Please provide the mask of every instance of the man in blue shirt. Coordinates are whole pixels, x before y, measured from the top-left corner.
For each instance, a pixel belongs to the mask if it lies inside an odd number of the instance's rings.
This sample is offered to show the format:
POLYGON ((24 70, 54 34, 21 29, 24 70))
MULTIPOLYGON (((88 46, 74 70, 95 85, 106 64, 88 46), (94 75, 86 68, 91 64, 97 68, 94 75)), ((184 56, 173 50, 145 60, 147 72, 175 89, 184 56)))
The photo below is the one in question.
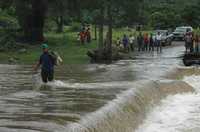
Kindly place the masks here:
POLYGON ((54 77, 54 69, 55 61, 53 57, 49 54, 48 50, 48 46, 47 44, 43 44, 42 46, 43 50, 43 54, 41 55, 39 60, 35 67, 34 68, 35 71, 37 71, 37 70, 40 66, 41 64, 41 74, 42 80, 45 84, 46 83, 49 81, 53 81, 54 77))
POLYGON ((124 46, 124 50, 127 52, 129 52, 129 40, 127 36, 125 34, 122 40, 123 46, 124 46))

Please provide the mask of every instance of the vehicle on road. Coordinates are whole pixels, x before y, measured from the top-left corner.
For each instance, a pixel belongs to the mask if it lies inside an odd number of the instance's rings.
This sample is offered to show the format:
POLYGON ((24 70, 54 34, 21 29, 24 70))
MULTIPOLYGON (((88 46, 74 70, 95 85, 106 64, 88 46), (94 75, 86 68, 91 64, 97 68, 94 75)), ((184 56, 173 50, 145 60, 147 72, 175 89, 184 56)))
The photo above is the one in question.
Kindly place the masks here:
POLYGON ((165 30, 156 30, 156 32, 155 30, 153 34, 155 37, 158 33, 158 31, 161 35, 161 40, 162 46, 169 46, 172 44, 173 38, 173 34, 169 32, 171 31, 165 30))
POLYGON ((189 33, 193 32, 193 28, 189 26, 184 26, 180 27, 177 27, 173 33, 174 39, 175 40, 184 40, 185 35, 188 33, 189 33))

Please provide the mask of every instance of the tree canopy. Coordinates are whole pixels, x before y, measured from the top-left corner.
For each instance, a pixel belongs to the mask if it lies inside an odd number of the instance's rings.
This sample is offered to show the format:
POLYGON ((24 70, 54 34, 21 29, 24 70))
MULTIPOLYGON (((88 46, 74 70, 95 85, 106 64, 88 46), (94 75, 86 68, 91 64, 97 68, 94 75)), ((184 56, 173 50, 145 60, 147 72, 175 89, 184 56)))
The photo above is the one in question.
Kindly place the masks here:
POLYGON ((37 41, 41 41, 44 39, 43 34, 43 29, 46 21, 54 21, 57 26, 57 32, 62 32, 64 24, 69 24, 73 22, 85 23, 90 23, 96 25, 107 25, 111 22, 112 26, 120 27, 121 26, 126 26, 143 25, 147 27, 158 28, 173 28, 179 25, 190 25, 198 28, 200 21, 199 14, 200 14, 199 10, 200 5, 198 0, 139 0, 55 0, 16 0, 0 0, 0 7, 3 11, 12 8, 12 13, 17 17, 18 23, 24 34, 24 37, 30 40, 37 41))

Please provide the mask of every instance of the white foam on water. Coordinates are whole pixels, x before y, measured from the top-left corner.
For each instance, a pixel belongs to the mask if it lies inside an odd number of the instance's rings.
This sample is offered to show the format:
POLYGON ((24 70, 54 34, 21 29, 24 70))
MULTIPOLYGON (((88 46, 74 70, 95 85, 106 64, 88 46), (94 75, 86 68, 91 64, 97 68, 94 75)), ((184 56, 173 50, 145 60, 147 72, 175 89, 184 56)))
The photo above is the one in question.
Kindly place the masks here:
POLYGON ((135 132, 199 132, 200 130, 200 76, 188 76, 190 77, 185 77, 183 80, 190 85, 195 89, 196 93, 190 93, 173 95, 169 96, 165 99, 162 100, 160 105, 152 109, 145 120, 144 120, 143 124, 139 126, 140 127, 136 130, 132 130, 135 132))
POLYGON ((132 87, 134 83, 134 82, 123 81, 117 82, 119 81, 107 82, 101 83, 103 82, 97 83, 72 83, 70 80, 68 81, 55 80, 51 82, 49 82, 46 84, 42 82, 40 73, 32 75, 32 79, 33 87, 37 89, 39 89, 43 86, 46 86, 56 88, 73 88, 75 89, 77 88, 81 89, 79 88, 86 89, 92 89, 109 88, 118 88, 122 89, 120 88, 125 88, 132 87))
POLYGON ((200 76, 192 75, 193 76, 184 77, 184 79, 183 80, 195 89, 197 93, 198 92, 200 95, 200 76))
POLYGON ((46 96, 45 95, 39 92, 35 91, 30 91, 26 90, 28 91, 23 91, 15 93, 9 96, 16 98, 28 98, 26 99, 30 98, 34 98, 42 96, 46 96))
POLYGON ((32 79, 33 87, 39 89, 43 84, 42 80, 41 79, 40 73, 36 74, 34 74, 32 75, 32 79))
POLYGON ((46 85, 48 86, 58 88, 71 86, 67 83, 63 82, 59 80, 55 80, 51 82, 48 82, 46 85))
POLYGON ((36 74, 35 73, 32 77, 33 87, 37 89, 42 88, 40 87, 47 85, 45 86, 53 87, 57 87, 55 88, 60 87, 67 87, 70 85, 67 83, 63 82, 59 80, 55 80, 51 82, 46 83, 48 84, 43 83, 41 77, 40 73, 36 74))
POLYGON ((157 82, 142 81, 134 84, 131 89, 125 91, 117 96, 117 98, 107 103, 105 106, 98 110, 83 117, 79 122, 71 124, 66 125, 66 132, 130 132, 137 126, 142 122, 142 120, 145 116, 146 111, 151 103, 154 103, 164 96, 157 82))
POLYGON ((193 131, 199 128, 200 122, 200 95, 196 94, 180 94, 173 96, 169 96, 161 102, 161 105, 153 109, 153 110, 148 116, 143 125, 140 126, 138 130, 135 131, 138 132, 187 132, 200 132, 198 131, 193 131))
POLYGON ((107 88, 105 89, 110 88, 108 89, 113 88, 115 89, 120 88, 120 89, 124 88, 124 89, 132 87, 135 83, 133 82, 122 81, 118 82, 112 82, 96 83, 73 83, 65 81, 65 82, 59 80, 55 80, 52 82, 48 82, 46 85, 50 87, 59 88, 67 88, 82 89, 102 89, 107 88))

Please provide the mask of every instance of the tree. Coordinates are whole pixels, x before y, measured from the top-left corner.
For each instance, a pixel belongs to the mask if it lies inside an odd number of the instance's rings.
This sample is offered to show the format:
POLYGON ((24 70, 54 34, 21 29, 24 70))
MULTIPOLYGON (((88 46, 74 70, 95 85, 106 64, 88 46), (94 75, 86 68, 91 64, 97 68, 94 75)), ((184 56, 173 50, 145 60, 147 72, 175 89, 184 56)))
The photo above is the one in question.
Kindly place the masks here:
POLYGON ((13 4, 13 0, 1 0, 0 3, 0 8, 2 9, 6 9, 12 5, 13 4))
POLYGON ((28 1, 20 0, 15 0, 16 13, 18 18, 19 23, 22 29, 26 40, 33 41, 42 41, 44 40, 43 31, 45 20, 47 8, 48 1, 46 0, 26 0, 28 1))
MULTIPOLYGON (((91 15, 89 16, 93 19, 91 19, 91 23, 95 25, 96 28, 98 25, 99 32, 98 37, 99 35, 98 40, 99 38, 98 43, 99 50, 103 50, 104 46, 103 47, 104 43, 104 38, 103 34, 104 30, 104 26, 105 10, 104 4, 105 0, 85 0, 84 2, 80 2, 80 11, 86 10, 88 11, 87 15, 91 15)), ((97 38, 97 32, 95 32, 95 38, 97 38)), ((82 14, 84 17, 84 12, 82 14)), ((86 21, 82 20, 84 21, 82 22, 88 22, 86 21)), ((82 16, 81 18, 83 18, 82 16)))
POLYGON ((112 30, 115 25, 116 27, 118 23, 119 25, 118 21, 120 21, 121 26, 123 22, 125 26, 126 24, 133 25, 135 19, 138 15, 138 11, 133 7, 137 7, 139 3, 140 4, 139 0, 123 0, 125 1, 117 0, 101 0, 97 1, 91 0, 86 0, 88 1, 84 3, 91 3, 85 6, 88 8, 90 8, 94 11, 98 12, 98 15, 94 16, 98 19, 96 19, 96 23, 99 27, 99 51, 101 51, 97 53, 101 53, 105 55, 101 58, 107 59, 109 63, 110 62, 112 61, 112 37, 112 30), (108 26, 108 30, 106 36, 106 41, 103 41, 104 26, 108 26), (136 17, 131 17, 131 19, 130 20, 130 16, 134 16, 135 15, 136 17), (131 7, 130 5, 135 5, 131 7), (93 7, 89 6, 92 5, 93 7))
POLYGON ((114 21, 116 17, 117 12, 123 12, 125 17, 121 16, 124 21, 128 21, 126 23, 127 25, 131 25, 134 23, 130 21, 135 19, 134 18, 132 15, 130 15, 131 13, 134 14, 135 16, 139 16, 136 14, 140 13, 132 7, 135 7, 137 5, 139 6, 140 2, 137 0, 108 0, 104 2, 107 12, 106 16, 107 14, 106 22, 108 25, 108 41, 107 46, 108 58, 111 62, 112 60, 112 32, 114 21), (131 16, 132 16, 131 19, 128 17, 131 16), (131 11, 133 12, 130 13, 130 11, 131 11), (133 6, 130 6, 131 5, 133 6))
POLYGON ((200 12, 199 7, 200 9, 200 2, 198 2, 198 4, 190 5, 186 6, 183 10, 182 13, 182 19, 183 19, 185 24, 188 25, 196 27, 199 27, 200 25, 200 12))
POLYGON ((66 13, 67 15, 67 9, 68 11, 67 6, 67 0, 55 0, 57 1, 53 0, 52 1, 50 0, 49 3, 49 15, 50 13, 49 17, 50 17, 56 22, 57 26, 57 32, 63 32, 64 21, 64 17, 66 13))

